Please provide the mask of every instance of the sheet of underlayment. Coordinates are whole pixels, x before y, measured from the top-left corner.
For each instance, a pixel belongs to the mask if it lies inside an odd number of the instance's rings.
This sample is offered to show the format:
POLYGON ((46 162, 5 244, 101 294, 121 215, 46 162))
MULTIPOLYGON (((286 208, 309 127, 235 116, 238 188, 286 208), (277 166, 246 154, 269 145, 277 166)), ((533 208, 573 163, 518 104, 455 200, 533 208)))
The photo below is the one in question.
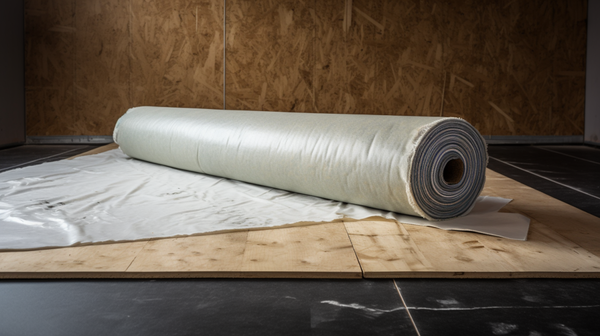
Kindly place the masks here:
POLYGON ((133 159, 116 149, 108 152, 14 170, 0 174, 0 249, 27 249, 63 246, 84 243, 145 239, 157 237, 168 237, 229 230, 272 227, 301 222, 326 222, 344 218, 362 219, 377 216, 393 219, 406 223, 449 229, 480 232, 512 239, 525 240, 530 220, 522 215, 496 212, 511 200, 491 197, 480 197, 471 214, 453 220, 432 222, 423 219, 365 207, 182 170, 133 159))

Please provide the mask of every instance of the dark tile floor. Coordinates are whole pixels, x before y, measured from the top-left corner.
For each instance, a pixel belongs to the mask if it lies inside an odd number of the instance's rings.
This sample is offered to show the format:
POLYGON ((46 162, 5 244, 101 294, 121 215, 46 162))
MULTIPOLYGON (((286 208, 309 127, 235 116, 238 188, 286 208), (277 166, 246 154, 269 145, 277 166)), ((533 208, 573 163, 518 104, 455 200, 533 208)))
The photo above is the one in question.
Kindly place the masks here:
MULTIPOLYGON (((404 279, 388 280, 313 280, 307 279, 251 280, 204 279, 198 280, 99 280, 0 281, 0 335, 303 335, 566 335, 600 335, 600 281, 592 279, 569 280, 553 279, 501 280, 404 279)), ((598 216, 598 206, 600 171, 596 166, 600 159, 600 149, 581 146, 490 146, 490 168, 598 216)), ((70 156, 89 149, 72 146, 23 146, 0 151, 0 171, 70 156)))
POLYGON ((489 152, 490 158, 488 167, 493 170, 574 206, 596 216, 600 217, 600 149, 588 146, 489 146, 489 152))
POLYGON ((0 173, 12 169, 20 168, 32 165, 61 160, 90 150, 97 147, 96 145, 26 145, 5 149, 0 149, 0 173))

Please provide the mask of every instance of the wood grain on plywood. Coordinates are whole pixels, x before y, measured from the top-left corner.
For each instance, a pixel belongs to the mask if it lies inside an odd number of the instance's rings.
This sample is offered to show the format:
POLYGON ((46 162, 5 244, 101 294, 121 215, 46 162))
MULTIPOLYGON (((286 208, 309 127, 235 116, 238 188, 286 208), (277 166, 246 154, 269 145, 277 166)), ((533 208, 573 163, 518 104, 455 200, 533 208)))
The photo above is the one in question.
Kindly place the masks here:
POLYGON ((313 56, 314 22, 314 8, 308 3, 289 0, 268 1, 264 0, 233 0, 227 2, 227 63, 226 68, 227 74, 227 109, 261 110, 270 111, 313 112, 315 105, 313 91, 313 71, 314 63, 313 56))
POLYGON ((73 83, 75 58, 75 27, 74 16, 75 10, 73 0, 34 0, 25 2, 25 75, 27 135, 52 135, 76 133, 69 125, 73 124, 76 113, 74 109, 74 90, 73 83))
POLYGON ((132 0, 131 39, 132 46, 131 57, 132 68, 131 73, 131 93, 133 106, 144 106, 148 105, 178 107, 213 108, 223 108, 223 1, 219 0, 174 1, 166 0, 154 1, 132 0))
POLYGON ((505 207, 506 211, 521 213, 543 224, 567 239, 574 242, 582 248, 600 257, 600 218, 578 209, 552 197, 535 190, 509 178, 488 169, 486 186, 484 192, 489 195, 515 199, 505 207))
POLYGON ((516 241, 473 233, 452 231, 445 231, 412 225, 400 224, 389 221, 372 221, 344 222, 362 267, 365 277, 551 277, 600 277, 600 219, 492 171, 487 170, 488 177, 483 194, 515 199, 503 211, 521 213, 532 219, 527 241, 516 241))
POLYGON ((100 135, 111 134, 117 119, 131 106, 130 91, 130 81, 131 66, 129 56, 130 52, 129 15, 129 2, 116 0, 106 1, 76 1, 75 16, 75 68, 74 83, 75 87, 74 100, 74 123, 68 126, 76 131, 78 135, 100 135))
POLYGON ((258 277, 279 278, 283 277, 304 278, 361 278, 361 270, 343 224, 339 222, 304 227, 292 227, 264 230, 228 232, 216 234, 125 243, 107 244, 34 251, 0 253, 0 278, 46 278, 79 277, 99 278, 106 277, 200 277, 258 277))
POLYGON ((104 273, 112 274, 118 272, 125 272, 138 253, 148 241, 140 241, 129 243, 105 244, 55 249, 47 249, 32 251, 0 252, 0 278, 30 278, 40 277, 57 278, 64 277, 93 277, 93 274, 104 273))

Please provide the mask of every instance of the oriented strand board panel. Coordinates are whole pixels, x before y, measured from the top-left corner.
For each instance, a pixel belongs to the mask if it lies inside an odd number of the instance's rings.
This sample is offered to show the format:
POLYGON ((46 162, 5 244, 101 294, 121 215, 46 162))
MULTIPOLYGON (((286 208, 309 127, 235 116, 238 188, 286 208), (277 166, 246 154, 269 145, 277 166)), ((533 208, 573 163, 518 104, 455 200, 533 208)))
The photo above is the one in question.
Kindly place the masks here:
POLYGON ((516 199, 502 211, 522 213, 532 219, 528 240, 523 242, 464 232, 449 232, 411 225, 398 224, 392 221, 352 222, 345 223, 365 276, 375 278, 390 277, 497 278, 560 277, 574 278, 583 277, 600 277, 600 219, 492 171, 488 170, 488 179, 483 194, 516 199))
POLYGON ((76 135, 102 135, 111 134, 117 119, 131 106, 130 91, 130 85, 131 63, 129 57, 130 52, 129 1, 113 0, 92 1, 84 0, 76 0, 75 5, 75 41, 74 108, 73 123, 64 126, 71 128, 76 135))
POLYGON ((436 10, 435 2, 421 1, 422 2, 385 0, 365 2, 363 6, 357 0, 354 12, 357 22, 368 20, 367 12, 371 12, 373 20, 380 23, 374 41, 377 48, 377 54, 376 58, 380 64, 377 72, 375 89, 373 100, 378 107, 378 114, 433 116, 441 116, 444 91, 443 46, 442 35, 444 28, 442 17, 436 10))
POLYGON ((314 24, 314 3, 303 2, 291 0, 229 0, 226 7, 227 38, 226 55, 226 79, 227 109, 311 112, 315 111, 315 102, 313 84, 314 59, 313 54, 314 24))
POLYGON ((223 0, 213 0, 175 1, 169 0, 148 1, 144 0, 131 0, 131 53, 130 57, 131 67, 131 98, 133 106, 161 106, 207 108, 223 108, 223 0))
POLYGON ((483 2, 460 1, 439 3, 437 12, 444 17, 444 68, 448 75, 444 116, 461 116, 476 126, 483 134, 502 135, 578 135, 583 133, 583 115, 580 110, 584 100, 587 0, 565 1, 537 1, 505 1, 483 2))
POLYGON ((34 135, 76 134, 76 131, 68 126, 74 124, 76 116, 74 108, 74 87, 75 41, 74 2, 70 0, 31 0, 25 2, 25 75, 27 134, 34 135))
POLYGON ((225 100, 229 109, 408 115, 456 116, 469 120, 483 135, 583 135, 587 0, 532 1, 510 0, 497 1, 377 0, 303 1, 281 0, 230 0, 224 13, 225 0, 151 1, 27 0, 26 5, 26 102, 28 135, 110 135, 116 120, 128 107, 142 105, 221 108, 225 100), (226 51, 226 80, 223 84, 223 47, 226 51), (226 22, 226 47, 223 37, 226 22))
POLYGON ((291 227, 268 230, 242 231, 180 238, 162 239, 126 243, 93 245, 87 246, 20 252, 0 252, 0 278, 185 278, 222 277, 269 278, 360 278, 362 273, 343 223, 334 223, 297 227, 291 227))

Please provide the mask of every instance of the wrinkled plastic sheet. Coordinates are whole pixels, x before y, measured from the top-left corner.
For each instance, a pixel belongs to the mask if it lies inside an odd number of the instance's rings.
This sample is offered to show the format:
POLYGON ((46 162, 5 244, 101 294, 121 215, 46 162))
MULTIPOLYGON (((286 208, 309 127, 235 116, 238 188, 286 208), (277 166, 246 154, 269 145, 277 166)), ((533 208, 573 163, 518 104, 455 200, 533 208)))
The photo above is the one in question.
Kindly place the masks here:
POLYGON ((367 207, 194 172, 176 169, 131 158, 118 149, 103 153, 13 170, 0 174, 0 249, 30 249, 66 246, 89 243, 119 241, 128 241, 161 237, 187 236, 200 233, 273 227, 301 222, 305 223, 326 222, 342 219, 359 219, 381 217, 402 222, 448 229, 479 232, 512 239, 525 240, 530 220, 522 215, 496 212, 511 200, 493 197, 479 197, 469 215, 446 221, 429 221, 425 219, 367 207))

